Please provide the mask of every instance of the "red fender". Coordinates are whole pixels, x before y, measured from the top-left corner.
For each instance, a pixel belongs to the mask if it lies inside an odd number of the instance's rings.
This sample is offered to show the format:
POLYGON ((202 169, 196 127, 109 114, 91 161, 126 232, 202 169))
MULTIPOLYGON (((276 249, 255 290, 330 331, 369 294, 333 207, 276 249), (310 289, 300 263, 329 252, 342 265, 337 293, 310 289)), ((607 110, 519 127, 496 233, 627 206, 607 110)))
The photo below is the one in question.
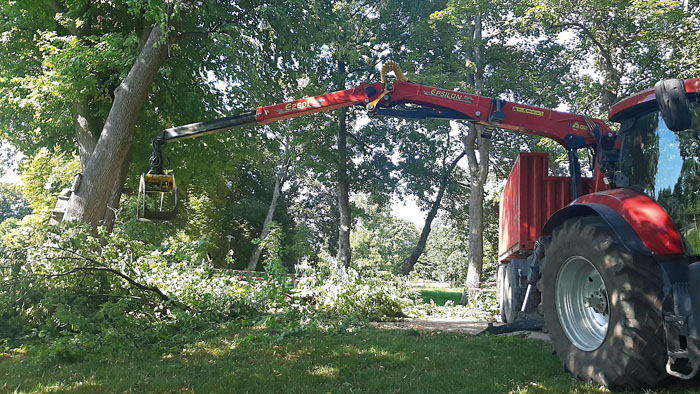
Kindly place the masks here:
POLYGON ((683 254, 683 245, 680 235, 668 213, 655 201, 646 195, 633 189, 619 188, 585 195, 575 200, 571 205, 582 204, 599 204, 607 206, 619 214, 631 227, 651 253, 661 255, 676 255, 683 254))

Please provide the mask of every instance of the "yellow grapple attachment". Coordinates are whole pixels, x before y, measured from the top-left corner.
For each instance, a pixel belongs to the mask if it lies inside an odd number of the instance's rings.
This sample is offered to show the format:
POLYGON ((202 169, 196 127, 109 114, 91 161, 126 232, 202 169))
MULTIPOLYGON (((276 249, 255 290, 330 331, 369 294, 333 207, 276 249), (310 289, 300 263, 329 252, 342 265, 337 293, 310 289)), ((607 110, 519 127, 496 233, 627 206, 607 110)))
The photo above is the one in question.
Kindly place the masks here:
POLYGON ((175 218, 178 200, 177 195, 177 186, 173 174, 155 174, 147 173, 141 175, 139 186, 137 205, 137 219, 143 221, 156 221, 169 220, 175 218))

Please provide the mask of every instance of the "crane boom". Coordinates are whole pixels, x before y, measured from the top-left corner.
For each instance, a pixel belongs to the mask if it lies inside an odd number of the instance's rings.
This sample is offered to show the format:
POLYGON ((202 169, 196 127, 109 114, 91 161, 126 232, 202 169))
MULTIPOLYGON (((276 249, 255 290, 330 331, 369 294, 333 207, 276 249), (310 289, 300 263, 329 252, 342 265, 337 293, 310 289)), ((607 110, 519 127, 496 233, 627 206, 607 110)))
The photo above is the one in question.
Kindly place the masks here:
POLYGON ((487 136, 496 128, 546 137, 558 142, 569 151, 572 176, 572 196, 580 195, 580 182, 576 149, 588 146, 598 147, 602 136, 606 138, 614 136, 604 121, 579 115, 462 92, 413 83, 407 80, 396 63, 388 62, 382 69, 380 82, 369 84, 364 82, 353 88, 282 103, 259 107, 255 110, 228 117, 164 129, 153 141, 153 154, 150 159, 151 171, 143 176, 139 193, 144 195, 142 212, 157 219, 174 217, 174 209, 166 215, 156 215, 145 206, 147 192, 161 193, 173 192, 175 181, 171 175, 164 175, 161 148, 164 143, 202 136, 237 127, 252 125, 261 125, 320 112, 353 106, 363 106, 369 114, 410 119, 458 119, 485 126, 487 136), (386 71, 393 71, 398 78, 393 82, 387 82, 386 71))
POLYGON ((364 106, 370 114, 374 114, 404 118, 427 118, 460 119, 492 128, 498 128, 550 138, 571 149, 571 140, 576 137, 580 140, 576 145, 594 145, 597 139, 591 131, 597 127, 604 135, 610 133, 608 126, 601 119, 593 119, 580 115, 466 93, 407 82, 397 82, 385 85, 380 82, 372 84, 363 83, 354 88, 267 106, 260 106, 254 111, 250 111, 237 115, 165 129, 156 139, 163 143, 206 135, 231 128, 249 125, 261 125, 286 119, 352 106, 364 106), (406 104, 413 107, 405 109, 394 109, 397 107, 404 108, 406 104))

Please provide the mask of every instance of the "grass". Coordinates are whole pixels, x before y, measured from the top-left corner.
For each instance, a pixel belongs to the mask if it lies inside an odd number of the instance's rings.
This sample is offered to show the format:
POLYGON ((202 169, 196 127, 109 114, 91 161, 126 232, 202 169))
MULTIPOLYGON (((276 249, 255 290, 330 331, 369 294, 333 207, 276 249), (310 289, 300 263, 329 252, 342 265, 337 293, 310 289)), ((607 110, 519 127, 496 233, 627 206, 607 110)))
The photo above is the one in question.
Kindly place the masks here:
POLYGON ((462 290, 458 289, 446 288, 422 288, 417 290, 419 290, 421 297, 425 303, 430 303, 431 298, 436 305, 444 306, 445 302, 449 300, 453 301, 456 306, 461 300, 462 290))
MULTIPOLYGON (((595 386, 576 381, 563 371, 557 358, 550 353, 548 345, 521 337, 475 337, 450 333, 423 333, 412 330, 385 330, 365 328, 357 332, 331 335, 317 333, 282 339, 270 334, 243 327, 233 327, 210 338, 164 354, 147 351, 114 359, 53 365, 34 365, 24 354, 12 353, 0 357, 0 392, 27 393, 168 393, 181 392, 204 393, 363 393, 597 393, 606 391, 595 386)), ((685 392, 693 386, 681 384, 658 392, 663 393, 685 392)))

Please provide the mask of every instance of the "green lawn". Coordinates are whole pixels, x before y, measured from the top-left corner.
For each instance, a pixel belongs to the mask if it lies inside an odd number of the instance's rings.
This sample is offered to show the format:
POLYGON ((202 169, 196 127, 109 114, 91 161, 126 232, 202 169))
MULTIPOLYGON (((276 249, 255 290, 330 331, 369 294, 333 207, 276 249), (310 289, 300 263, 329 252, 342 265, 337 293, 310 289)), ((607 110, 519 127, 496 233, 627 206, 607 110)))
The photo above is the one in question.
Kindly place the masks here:
MULTIPOLYGON (((474 337, 458 334, 384 330, 365 328, 358 332, 332 335, 318 334, 275 340, 270 336, 240 327, 167 354, 144 351, 140 354, 101 361, 43 366, 33 365, 21 354, 7 354, 0 359, 0 392, 25 393, 96 393, 117 392, 173 393, 178 392, 209 393, 448 393, 456 392, 475 393, 601 393, 597 387, 579 382, 563 371, 557 358, 550 353, 548 345, 520 337, 474 337)), ((686 392, 691 386, 685 384, 661 392, 686 392)))
POLYGON ((457 305, 461 300, 462 292, 460 289, 446 288, 422 288, 417 290, 419 290, 421 297, 426 303, 430 303, 431 298, 436 305, 444 305, 446 301, 451 300, 457 305))

